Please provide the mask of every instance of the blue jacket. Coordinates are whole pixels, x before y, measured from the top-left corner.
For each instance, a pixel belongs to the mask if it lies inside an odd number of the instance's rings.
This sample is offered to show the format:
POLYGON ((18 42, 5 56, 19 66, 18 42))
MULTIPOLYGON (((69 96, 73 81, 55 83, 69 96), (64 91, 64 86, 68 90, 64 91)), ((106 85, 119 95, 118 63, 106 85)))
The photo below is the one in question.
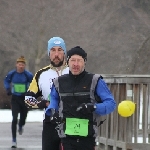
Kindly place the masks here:
MULTIPOLYGON (((113 96, 110 91, 108 87, 104 81, 103 79, 102 79, 98 81, 98 83, 96 87, 96 91, 97 95, 101 98, 102 103, 96 103, 96 108, 95 113, 101 115, 106 115, 112 112, 113 112, 116 107, 116 103, 113 96)), ((46 115, 50 116, 50 109, 53 109, 51 108, 58 110, 58 104, 60 100, 59 95, 54 86, 53 84, 50 95, 50 103, 47 109, 46 110, 46 115)))
POLYGON ((4 86, 6 90, 12 89, 11 90, 11 91, 13 95, 22 96, 20 95, 24 94, 17 91, 16 93, 15 89, 16 85, 20 85, 18 87, 21 85, 23 85, 25 91, 24 93, 26 92, 29 86, 29 85, 33 78, 33 74, 31 72, 24 70, 24 72, 20 73, 19 73, 15 70, 13 70, 9 72, 6 76, 4 80, 4 86))

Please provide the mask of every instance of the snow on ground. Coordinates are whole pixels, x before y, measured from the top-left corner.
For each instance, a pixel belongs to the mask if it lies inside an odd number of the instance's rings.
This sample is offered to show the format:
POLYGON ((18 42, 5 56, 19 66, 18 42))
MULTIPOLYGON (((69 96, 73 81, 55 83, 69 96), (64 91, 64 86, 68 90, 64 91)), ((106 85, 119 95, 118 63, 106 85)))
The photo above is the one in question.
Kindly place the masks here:
MULTIPOLYGON (((42 122, 43 120, 43 115, 44 111, 40 110, 31 110, 33 111, 29 111, 28 114, 26 121, 29 122, 42 122)), ((12 120, 12 115, 11 110, 5 110, 1 109, 0 112, 0 122, 11 122, 12 120)), ((19 119, 19 116, 18 117, 19 119)))

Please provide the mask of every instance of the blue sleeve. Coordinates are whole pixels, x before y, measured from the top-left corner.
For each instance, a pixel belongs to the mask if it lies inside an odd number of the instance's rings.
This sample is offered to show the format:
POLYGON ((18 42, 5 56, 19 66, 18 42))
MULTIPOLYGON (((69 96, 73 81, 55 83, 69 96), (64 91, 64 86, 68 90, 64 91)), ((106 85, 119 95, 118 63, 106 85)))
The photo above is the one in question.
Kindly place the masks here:
POLYGON ((12 73, 15 71, 10 71, 6 76, 4 80, 4 86, 6 90, 10 88, 11 88, 10 83, 11 83, 11 79, 12 73))
POLYGON ((51 108, 58 110, 58 104, 60 100, 59 95, 54 86, 54 85, 53 83, 50 95, 50 103, 48 107, 48 109, 47 107, 45 114, 46 112, 46 115, 50 116, 50 109, 53 109, 51 108))
POLYGON ((116 107, 116 103, 113 96, 110 91, 107 85, 104 81, 103 79, 100 79, 98 82, 96 90, 97 95, 101 98, 102 102, 103 103, 98 103, 96 104, 97 108, 96 107, 95 113, 99 114, 100 115, 105 115, 110 113, 113 112, 116 107))
POLYGON ((28 76, 28 80, 30 81, 27 82, 31 83, 33 78, 33 74, 31 72, 27 71, 26 72, 28 76))

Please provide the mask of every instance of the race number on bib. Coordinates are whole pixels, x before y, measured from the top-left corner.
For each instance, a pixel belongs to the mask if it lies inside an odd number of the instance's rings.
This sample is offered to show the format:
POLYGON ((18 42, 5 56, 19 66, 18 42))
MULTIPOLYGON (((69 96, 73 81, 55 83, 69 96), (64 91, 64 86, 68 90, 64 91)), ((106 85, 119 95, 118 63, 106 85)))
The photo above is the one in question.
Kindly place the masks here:
POLYGON ((18 93, 25 93, 26 92, 26 88, 25 84, 14 84, 14 91, 18 93))
POLYGON ((72 118, 66 118, 66 127, 65 134, 70 135, 86 136, 88 135, 88 124, 89 120, 87 119, 72 118))

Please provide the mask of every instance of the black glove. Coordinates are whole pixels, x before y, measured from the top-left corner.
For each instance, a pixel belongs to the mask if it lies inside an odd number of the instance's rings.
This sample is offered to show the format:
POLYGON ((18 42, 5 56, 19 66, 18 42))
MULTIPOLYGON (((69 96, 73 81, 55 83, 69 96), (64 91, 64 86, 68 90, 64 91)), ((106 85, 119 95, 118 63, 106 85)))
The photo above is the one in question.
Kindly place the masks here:
POLYGON ((46 100, 41 100, 40 103, 37 104, 37 105, 39 109, 47 108, 47 105, 48 101, 46 100))
POLYGON ((54 109, 49 110, 51 111, 50 122, 54 124, 61 124, 62 119, 61 118, 59 115, 59 112, 54 109))
POLYGON ((82 103, 77 109, 76 111, 79 111, 83 113, 91 113, 96 109, 96 105, 95 105, 91 103, 86 103, 88 104, 82 103))
POLYGON ((6 91, 8 96, 12 95, 11 89, 9 89, 11 88, 7 89, 7 91, 6 91))

